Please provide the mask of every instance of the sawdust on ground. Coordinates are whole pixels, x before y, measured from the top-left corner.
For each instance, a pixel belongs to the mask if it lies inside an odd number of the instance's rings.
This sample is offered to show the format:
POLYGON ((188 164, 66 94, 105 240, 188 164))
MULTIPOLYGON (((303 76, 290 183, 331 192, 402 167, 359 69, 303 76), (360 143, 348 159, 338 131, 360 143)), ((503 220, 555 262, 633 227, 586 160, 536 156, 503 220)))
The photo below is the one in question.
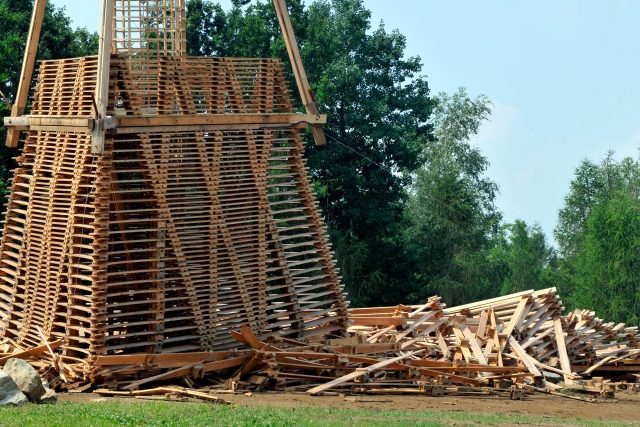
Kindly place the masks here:
MULTIPOLYGON (((640 395, 636 393, 618 392, 615 399, 604 400, 600 403, 591 403, 538 394, 529 397, 523 401, 514 401, 504 398, 465 397, 447 396, 441 397, 415 396, 328 396, 316 397, 298 394, 254 393, 250 396, 225 394, 220 397, 239 406, 254 407, 301 408, 310 407, 328 407, 336 409, 414 410, 444 412, 486 413, 492 414, 497 413, 566 418, 580 418, 607 421, 640 421, 640 395)), ((102 402, 109 400, 95 394, 63 394, 59 396, 59 401, 74 402, 102 402)))

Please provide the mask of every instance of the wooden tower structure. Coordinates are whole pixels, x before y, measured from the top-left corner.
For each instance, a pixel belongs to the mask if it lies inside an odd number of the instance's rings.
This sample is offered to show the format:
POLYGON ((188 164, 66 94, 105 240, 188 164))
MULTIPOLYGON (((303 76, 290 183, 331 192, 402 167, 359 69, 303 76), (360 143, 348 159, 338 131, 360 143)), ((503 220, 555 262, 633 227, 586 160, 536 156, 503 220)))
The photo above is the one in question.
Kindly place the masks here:
POLYGON ((297 114, 282 64, 276 59, 187 57, 184 0, 103 0, 99 56, 43 61, 32 78, 45 0, 36 0, 19 92, 9 119, 8 145, 15 147, 23 130, 26 138, 11 187, 0 251, 0 334, 17 349, 42 345, 43 339, 64 341, 62 360, 85 366, 100 355, 212 351, 236 347, 229 333, 246 325, 261 336, 306 337, 340 335, 346 326, 347 306, 303 161, 303 129, 311 126, 317 143, 324 143, 321 127, 327 117, 318 114, 302 65, 284 0, 274 0, 306 113, 297 114), (32 79, 35 83, 29 115, 24 115, 32 79))

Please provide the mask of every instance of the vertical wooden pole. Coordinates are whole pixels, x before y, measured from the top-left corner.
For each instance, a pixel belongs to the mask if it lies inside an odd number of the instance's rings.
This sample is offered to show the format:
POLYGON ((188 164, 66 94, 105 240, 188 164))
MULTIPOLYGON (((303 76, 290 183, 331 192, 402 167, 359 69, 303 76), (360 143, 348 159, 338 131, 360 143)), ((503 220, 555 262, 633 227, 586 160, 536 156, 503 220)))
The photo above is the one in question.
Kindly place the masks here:
MULTIPOLYGON (((95 95, 97 110, 96 114, 98 119, 104 119, 107 111, 109 92, 109 84, 110 62, 112 49, 114 4, 114 0, 103 0, 99 38, 98 67, 98 75, 95 95)), ((104 145, 105 131, 101 126, 97 126, 93 133, 92 142, 92 153, 99 154, 104 151, 104 145)))
MULTIPOLYGON (((11 117, 18 117, 24 114, 27 102, 37 54, 38 47, 46 5, 46 0, 35 0, 25 51, 21 75, 15 101, 11 113, 11 117)), ((18 143, 21 131, 14 127, 8 128, 6 144, 9 147, 16 147, 18 143)))
MULTIPOLYGON (((306 110, 307 114, 320 114, 303 65, 298 44, 294 33, 285 0, 274 0, 274 4, 286 45, 296 81, 301 98, 306 110)), ((312 128, 315 141, 317 145, 324 145, 327 141, 323 130, 319 125, 312 128)))

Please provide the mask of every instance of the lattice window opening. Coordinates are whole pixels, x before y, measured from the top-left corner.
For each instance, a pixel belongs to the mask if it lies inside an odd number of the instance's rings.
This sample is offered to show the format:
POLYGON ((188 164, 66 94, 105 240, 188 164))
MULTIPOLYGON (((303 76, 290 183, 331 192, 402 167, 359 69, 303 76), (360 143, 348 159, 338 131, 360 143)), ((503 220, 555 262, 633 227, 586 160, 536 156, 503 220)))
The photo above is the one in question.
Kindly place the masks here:
POLYGON ((140 59, 163 56, 184 56, 185 52, 184 40, 186 24, 184 14, 184 0, 116 0, 114 8, 113 44, 116 52, 125 52, 129 55, 140 59))

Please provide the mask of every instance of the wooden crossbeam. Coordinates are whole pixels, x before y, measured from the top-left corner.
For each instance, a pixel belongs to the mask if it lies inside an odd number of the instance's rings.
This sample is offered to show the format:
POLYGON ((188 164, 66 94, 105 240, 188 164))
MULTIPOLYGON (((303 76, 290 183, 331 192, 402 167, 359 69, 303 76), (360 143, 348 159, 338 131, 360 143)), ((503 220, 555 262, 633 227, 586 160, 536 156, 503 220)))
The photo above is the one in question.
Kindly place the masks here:
POLYGON ((37 116, 5 117, 4 126, 22 130, 55 131, 73 131, 80 132, 97 131, 124 134, 147 132, 193 132, 207 130, 234 130, 251 128, 312 126, 326 123, 327 115, 319 115, 283 113, 270 113, 266 114, 227 114, 213 115, 149 116, 134 116, 112 117, 105 119, 97 119, 85 117, 75 117, 37 116))

